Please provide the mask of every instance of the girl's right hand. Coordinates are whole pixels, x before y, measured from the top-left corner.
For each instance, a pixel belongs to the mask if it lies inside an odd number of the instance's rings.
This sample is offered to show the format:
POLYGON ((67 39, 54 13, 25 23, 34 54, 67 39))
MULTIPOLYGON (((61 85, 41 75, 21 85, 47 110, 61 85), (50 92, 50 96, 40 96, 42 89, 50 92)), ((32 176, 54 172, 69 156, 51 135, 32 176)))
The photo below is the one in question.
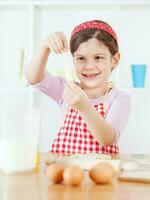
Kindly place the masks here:
POLYGON ((60 53, 67 52, 68 50, 68 46, 66 37, 63 32, 55 32, 51 34, 44 40, 44 47, 48 48, 51 50, 49 51, 54 51, 56 53, 60 53))

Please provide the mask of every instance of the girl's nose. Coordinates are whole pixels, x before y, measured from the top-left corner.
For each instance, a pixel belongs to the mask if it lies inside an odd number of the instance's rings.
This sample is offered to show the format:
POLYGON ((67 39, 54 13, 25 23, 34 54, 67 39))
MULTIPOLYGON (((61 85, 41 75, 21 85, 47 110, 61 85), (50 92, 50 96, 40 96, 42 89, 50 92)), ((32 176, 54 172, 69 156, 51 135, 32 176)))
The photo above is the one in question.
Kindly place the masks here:
POLYGON ((92 62, 86 62, 84 66, 84 67, 86 70, 90 70, 95 68, 95 64, 92 62))

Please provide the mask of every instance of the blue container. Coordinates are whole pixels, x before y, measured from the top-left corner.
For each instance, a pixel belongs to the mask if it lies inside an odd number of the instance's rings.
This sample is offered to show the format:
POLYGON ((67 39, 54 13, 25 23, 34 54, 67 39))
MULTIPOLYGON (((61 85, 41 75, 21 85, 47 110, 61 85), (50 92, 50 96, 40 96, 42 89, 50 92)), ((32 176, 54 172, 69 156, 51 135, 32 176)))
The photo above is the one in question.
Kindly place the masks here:
POLYGON ((133 87, 138 88, 144 87, 145 83, 145 79, 147 66, 146 64, 132 64, 131 67, 132 73, 133 87))

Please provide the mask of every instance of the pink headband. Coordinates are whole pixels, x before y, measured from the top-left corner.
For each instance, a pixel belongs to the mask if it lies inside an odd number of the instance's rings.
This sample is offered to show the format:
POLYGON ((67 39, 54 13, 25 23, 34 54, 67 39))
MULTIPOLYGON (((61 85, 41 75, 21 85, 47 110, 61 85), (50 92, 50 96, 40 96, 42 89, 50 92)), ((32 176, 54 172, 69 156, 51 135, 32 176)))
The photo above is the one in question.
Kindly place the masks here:
POLYGON ((102 22, 101 22, 94 20, 92 21, 88 21, 84 23, 80 24, 74 28, 71 34, 71 38, 77 33, 84 30, 88 29, 92 29, 103 30, 111 35, 115 40, 117 43, 117 36, 116 34, 110 26, 102 22))

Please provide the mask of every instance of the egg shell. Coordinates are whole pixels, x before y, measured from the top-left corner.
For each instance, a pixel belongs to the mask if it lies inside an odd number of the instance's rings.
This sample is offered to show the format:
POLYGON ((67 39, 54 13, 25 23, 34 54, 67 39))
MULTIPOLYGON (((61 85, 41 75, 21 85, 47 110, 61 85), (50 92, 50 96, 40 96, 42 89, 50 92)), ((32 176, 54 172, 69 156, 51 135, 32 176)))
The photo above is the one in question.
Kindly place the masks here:
POLYGON ((111 164, 103 162, 104 163, 99 163, 89 170, 89 176, 95 183, 100 184, 105 184, 110 182, 115 175, 115 172, 114 168, 111 164))
POLYGON ((65 168, 63 175, 64 183, 66 183, 68 185, 72 186, 76 186, 80 184, 83 180, 84 176, 84 172, 83 171, 80 167, 76 166, 72 166, 74 165, 70 166, 69 166, 65 168))
POLYGON ((65 165, 61 163, 54 163, 50 165, 49 165, 46 170, 46 174, 49 179, 55 183, 59 183, 63 181, 63 172, 65 168, 65 165))

